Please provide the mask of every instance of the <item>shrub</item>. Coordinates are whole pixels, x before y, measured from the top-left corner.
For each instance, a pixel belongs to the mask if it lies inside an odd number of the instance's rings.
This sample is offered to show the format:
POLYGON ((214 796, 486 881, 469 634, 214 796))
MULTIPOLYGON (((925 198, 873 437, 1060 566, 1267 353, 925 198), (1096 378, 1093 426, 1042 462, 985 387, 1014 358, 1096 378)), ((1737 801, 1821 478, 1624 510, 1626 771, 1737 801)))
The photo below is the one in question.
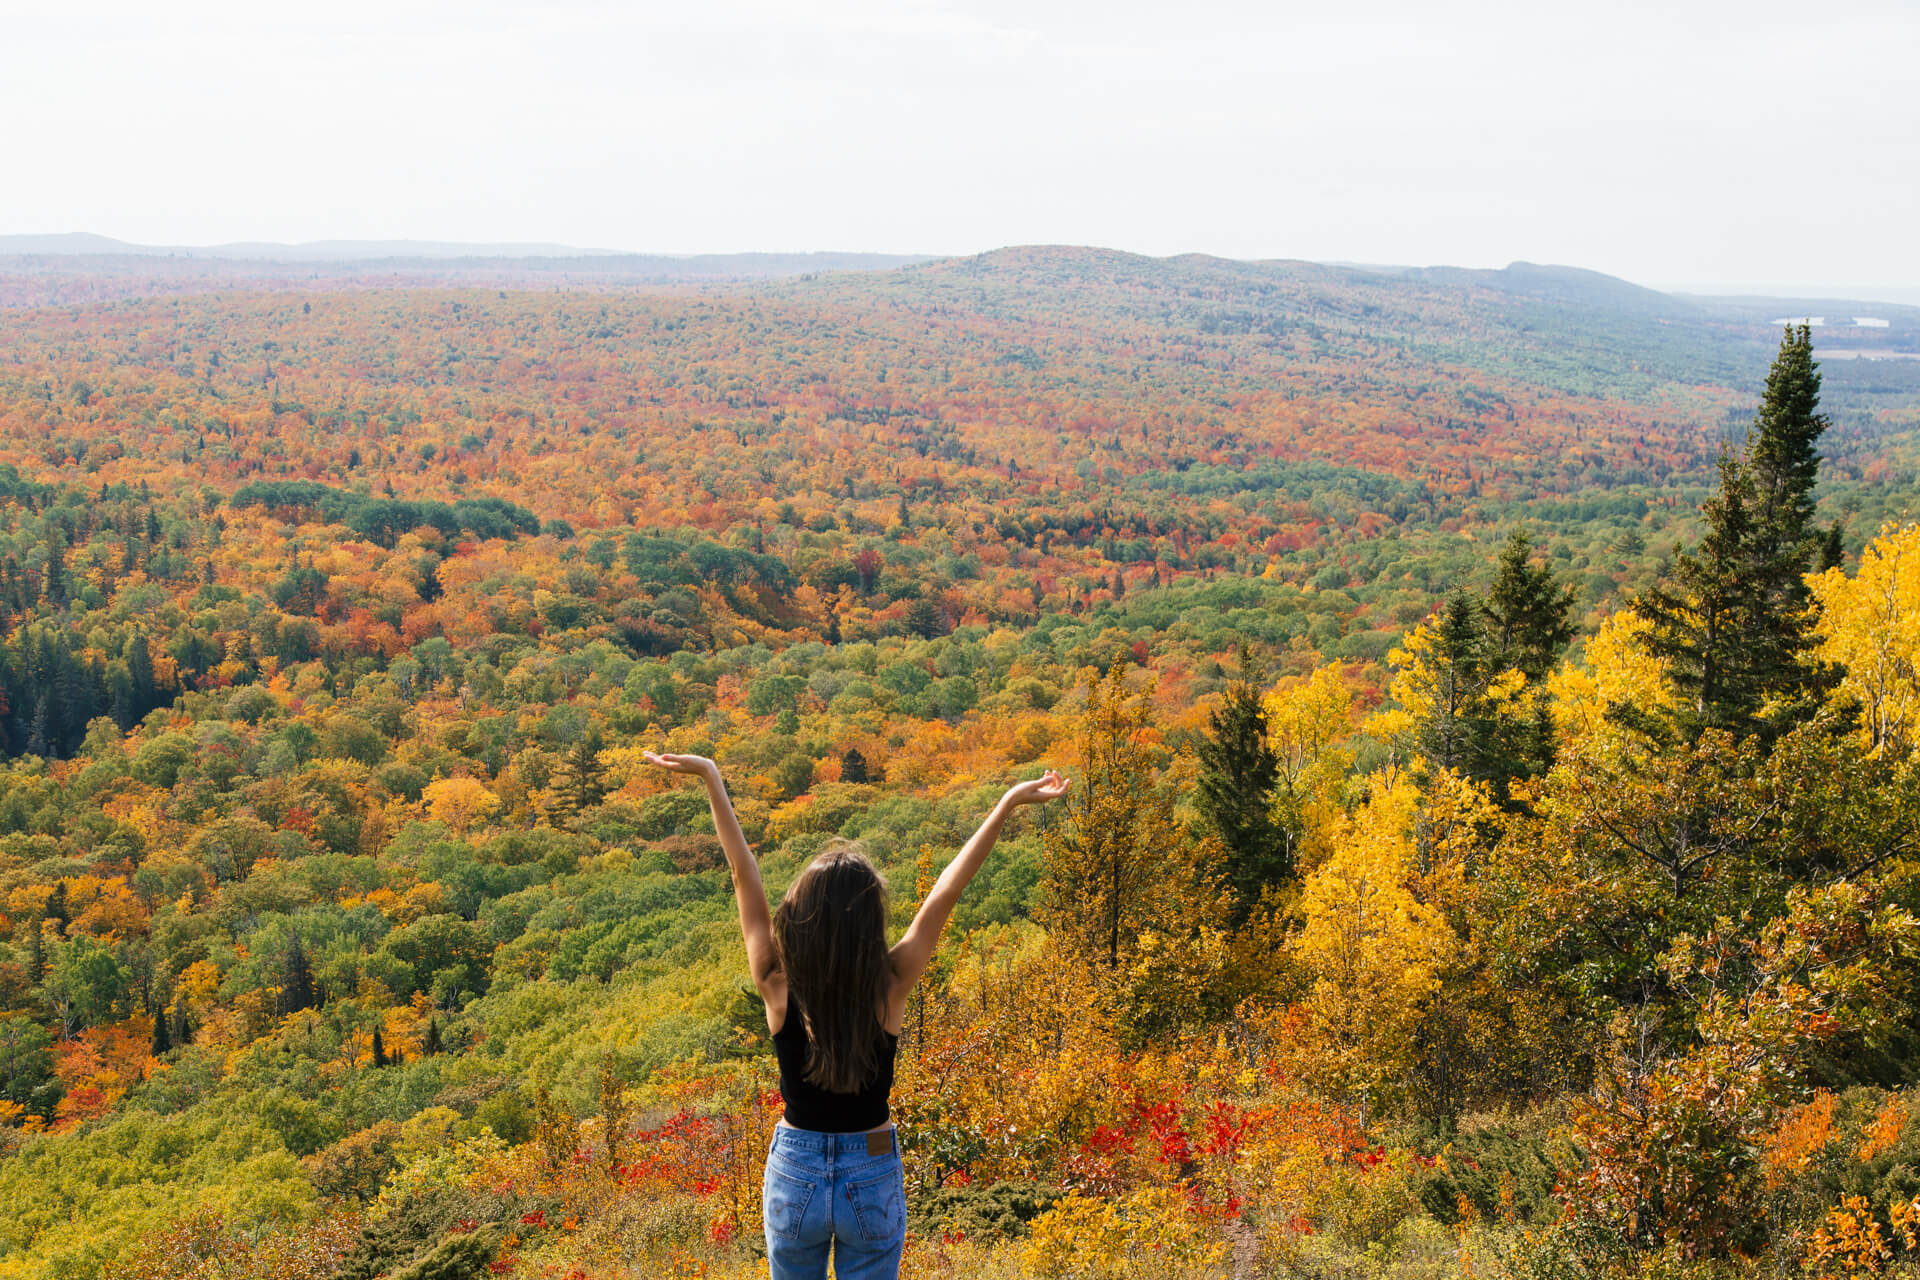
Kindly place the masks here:
POLYGON ((1026 1236, 1034 1219, 1060 1201, 1062 1191, 1025 1180, 1003 1180, 982 1186, 978 1184, 941 1188, 922 1198, 912 1209, 909 1229, 921 1236, 951 1235, 973 1240, 1010 1239, 1026 1236))

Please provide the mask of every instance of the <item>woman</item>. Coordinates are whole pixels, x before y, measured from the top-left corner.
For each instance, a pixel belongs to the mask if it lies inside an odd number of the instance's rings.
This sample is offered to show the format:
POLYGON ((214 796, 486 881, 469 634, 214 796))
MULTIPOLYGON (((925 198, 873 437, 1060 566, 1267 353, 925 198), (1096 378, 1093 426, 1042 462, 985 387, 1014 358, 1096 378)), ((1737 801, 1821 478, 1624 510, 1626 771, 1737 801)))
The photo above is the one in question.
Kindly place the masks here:
POLYGON ((885 884, 858 846, 836 841, 813 859, 787 890, 777 913, 771 915, 756 862, 746 843, 716 764, 700 756, 645 753, 649 763, 704 780, 716 830, 732 873, 750 969, 765 1006, 779 1064, 785 1115, 774 1133, 762 1192, 772 1280, 824 1280, 831 1249, 838 1280, 896 1278, 905 1235, 904 1183, 889 1107, 895 1055, 909 992, 928 967, 949 916, 1015 808, 1064 796, 1070 783, 1054 771, 1010 789, 940 877, 899 943, 887 947, 885 884))

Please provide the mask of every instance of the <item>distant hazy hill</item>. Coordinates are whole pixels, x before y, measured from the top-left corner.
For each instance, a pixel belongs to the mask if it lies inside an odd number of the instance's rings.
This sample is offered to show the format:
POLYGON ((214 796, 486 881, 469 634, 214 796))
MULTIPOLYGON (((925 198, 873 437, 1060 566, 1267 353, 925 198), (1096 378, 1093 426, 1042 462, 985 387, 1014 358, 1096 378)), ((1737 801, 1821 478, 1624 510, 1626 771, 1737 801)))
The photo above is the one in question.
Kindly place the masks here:
POLYGON ((1078 246, 1013 246, 974 256, 937 259, 858 253, 658 255, 597 252, 552 245, 347 241, 167 249, 81 235, 0 238, 0 307, 72 305, 167 293, 452 287, 616 292, 652 288, 747 289, 862 308, 874 306, 975 316, 1030 336, 1009 346, 1007 359, 1044 360, 1044 346, 1102 332, 1123 345, 1146 334, 1176 345, 1204 344, 1345 360, 1357 366, 1407 359, 1438 368, 1477 369, 1576 394, 1663 400, 1679 387, 1756 388, 1787 317, 1825 316, 1818 340, 1834 400, 1866 412, 1920 393, 1920 308, 1844 300, 1704 297, 1664 293, 1579 267, 1516 262, 1501 270, 1327 264, 1293 260, 1242 261, 1195 254, 1163 258, 1078 246))
POLYGON ((0 236, 0 256, 50 255, 185 256, 220 259, 284 261, 343 261, 406 258, 444 259, 470 257, 575 257, 605 255, 616 251, 577 248, 554 244, 465 244, 450 242, 397 240, 387 241, 330 240, 293 244, 266 242, 243 242, 204 246, 171 246, 138 244, 90 233, 0 236))
POLYGON ((1595 271, 1574 267, 1516 262, 1501 270, 1472 270, 1456 268, 1429 268, 1406 273, 1406 278, 1484 288, 1520 296, 1649 316, 1697 316, 1700 310, 1689 301, 1595 271))
POLYGON ((1820 329, 1831 403, 1867 411, 1920 394, 1920 309, 1876 303, 1676 296, 1580 268, 1517 263, 1498 271, 1450 268, 1386 269, 1283 260, 1241 261, 1198 255, 1155 258, 1109 250, 1059 246, 1019 246, 887 272, 768 282, 754 287, 777 294, 924 310, 972 312, 1033 333, 1033 358, 1044 359, 1044 338, 1067 345, 1082 335, 1155 333, 1174 344, 1226 343, 1345 359, 1358 368, 1400 359, 1514 377, 1574 394, 1665 401, 1681 388, 1716 387, 1742 390, 1757 387, 1781 336, 1777 320, 1817 305, 1847 324, 1820 329), (1854 315, 1886 320, 1885 326, 1855 327, 1854 315))
POLYGON ((89 233, 46 235, 0 235, 0 257, 103 257, 287 264, 426 263, 456 264, 468 261, 513 262, 529 268, 548 260, 565 269, 648 279, 758 279, 815 272, 885 269, 927 260, 924 256, 824 252, 791 254, 770 253, 655 255, 541 243, 468 243, 402 240, 333 240, 302 243, 243 242, 206 246, 169 246, 136 244, 89 233))

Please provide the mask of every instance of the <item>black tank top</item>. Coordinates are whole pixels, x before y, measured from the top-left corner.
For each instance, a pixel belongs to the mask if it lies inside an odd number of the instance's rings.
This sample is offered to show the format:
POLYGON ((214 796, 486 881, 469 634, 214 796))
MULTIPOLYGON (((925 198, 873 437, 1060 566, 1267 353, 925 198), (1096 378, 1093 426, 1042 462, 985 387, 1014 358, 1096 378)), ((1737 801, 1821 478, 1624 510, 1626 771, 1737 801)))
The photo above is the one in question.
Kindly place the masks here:
POLYGON ((856 1093, 831 1092, 804 1079, 811 1043, 797 1000, 790 991, 784 1025, 773 1035, 787 1124, 793 1128, 824 1133, 861 1133, 877 1128, 887 1122, 891 1087, 893 1083, 898 1037, 883 1029, 876 1078, 856 1093))

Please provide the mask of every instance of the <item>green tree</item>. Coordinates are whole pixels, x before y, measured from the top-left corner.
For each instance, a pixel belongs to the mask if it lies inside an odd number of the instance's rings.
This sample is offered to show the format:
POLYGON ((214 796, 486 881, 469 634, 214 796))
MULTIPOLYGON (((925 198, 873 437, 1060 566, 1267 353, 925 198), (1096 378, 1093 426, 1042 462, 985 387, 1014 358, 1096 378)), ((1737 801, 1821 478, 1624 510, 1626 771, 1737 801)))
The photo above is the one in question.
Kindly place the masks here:
POLYGON ((163 1006, 152 1009, 153 1028, 150 1045, 150 1053, 156 1058, 161 1057, 172 1050, 173 1044, 167 1011, 163 1006))
POLYGON ((35 1093, 53 1079, 50 1034, 33 1019, 21 1013, 0 1014, 0 1098, 24 1106, 34 1099, 35 1093))
POLYGON ((1719 461, 1720 490, 1702 506, 1707 529, 1696 552, 1681 552, 1664 579, 1641 595, 1634 606, 1651 624, 1646 643, 1649 650, 1668 663, 1672 681, 1690 708, 1689 721, 1681 727, 1693 734, 1710 727, 1740 731, 1752 727, 1761 697, 1760 683, 1745 642, 1757 630, 1757 594, 1749 570, 1754 539, 1752 482, 1745 466, 1728 450, 1719 461))
POLYGON ((605 746, 603 736, 598 728, 593 728, 580 736, 568 750, 554 776, 554 789, 557 811, 568 816, 577 815, 599 804, 606 794, 606 768, 599 758, 605 746))
POLYGON ((305 1010, 313 1007, 315 1003, 313 977, 310 962, 297 932, 290 932, 288 944, 283 961, 279 1012, 283 1014, 305 1010))
POLYGON ((1192 910, 1210 891, 1211 868, 1204 866, 1202 849, 1176 818, 1172 796, 1156 777, 1156 748, 1148 741, 1148 699, 1134 696, 1125 683, 1125 661, 1117 661, 1104 679, 1093 682, 1082 724, 1080 768, 1061 820, 1045 832, 1041 887, 1043 916, 1053 937, 1073 953, 1112 973, 1136 956, 1143 932, 1181 934, 1192 923, 1192 910))
POLYGON ((841 758, 841 781, 856 784, 868 783, 870 773, 868 763, 856 746, 848 749, 841 758))
POLYGON ((1452 594, 1435 619, 1411 632, 1390 658, 1396 670, 1391 693, 1405 715, 1407 746, 1431 775, 1451 774, 1488 784, 1496 801, 1506 805, 1513 780, 1534 772, 1545 748, 1533 745, 1545 731, 1521 670, 1503 664, 1483 606, 1462 589, 1452 594))
POLYGON ((1483 604, 1490 653, 1494 667, 1521 672, 1528 685, 1503 722, 1491 724, 1493 739, 1485 745, 1494 767, 1486 772, 1497 801, 1511 809, 1512 783, 1522 777, 1539 777, 1551 767, 1553 756, 1552 719, 1542 685, 1574 636, 1571 620, 1573 587, 1559 582, 1549 563, 1532 564, 1533 542, 1523 530, 1515 529, 1503 549, 1498 571, 1483 604))
POLYGON ((46 997, 68 1035, 81 1028, 110 1022, 127 997, 128 973, 112 950, 89 936, 77 935, 62 946, 55 957, 43 986, 46 997))
POLYGON ((1822 377, 1814 358, 1810 327, 1803 323, 1797 331, 1789 326, 1767 377, 1763 398, 1750 434, 1747 460, 1755 493, 1755 520, 1763 564, 1783 609, 1804 608, 1810 597, 1803 579, 1818 557, 1827 534, 1814 526, 1815 504, 1813 494, 1820 464, 1815 445, 1831 424, 1818 410, 1822 377))
POLYGON ((945 635, 948 629, 945 621, 934 602, 923 596, 909 601, 903 617, 903 626, 911 634, 930 639, 945 635))
POLYGON ((1788 330, 1769 373, 1764 397, 1741 457, 1722 451, 1719 492, 1702 506, 1707 530, 1696 553, 1680 555, 1663 581, 1642 595, 1635 607, 1653 623, 1648 648, 1670 663, 1674 684, 1685 696, 1689 714, 1679 728, 1691 736, 1711 727, 1774 738, 1798 715, 1790 709, 1827 682, 1811 653, 1815 645, 1806 575, 1831 556, 1832 533, 1815 530, 1813 489, 1818 476, 1817 442, 1828 422, 1817 410, 1820 380, 1808 326, 1788 330), (1782 710, 1762 720, 1770 701, 1782 710))
POLYGON ((1499 568, 1483 606, 1489 625, 1489 642, 1498 666, 1520 670, 1531 683, 1544 679, 1574 636, 1571 619, 1573 588, 1558 581, 1549 563, 1532 564, 1533 543, 1524 529, 1512 531, 1500 557, 1499 568))
POLYGON ((1197 781, 1198 806, 1227 849, 1226 878, 1234 894, 1236 917, 1244 919, 1266 887, 1283 883, 1293 876, 1292 842, 1273 814, 1280 764, 1271 743, 1258 672, 1248 649, 1241 649, 1238 676, 1227 689, 1221 705, 1210 713, 1209 732, 1198 745, 1200 772, 1197 781))

